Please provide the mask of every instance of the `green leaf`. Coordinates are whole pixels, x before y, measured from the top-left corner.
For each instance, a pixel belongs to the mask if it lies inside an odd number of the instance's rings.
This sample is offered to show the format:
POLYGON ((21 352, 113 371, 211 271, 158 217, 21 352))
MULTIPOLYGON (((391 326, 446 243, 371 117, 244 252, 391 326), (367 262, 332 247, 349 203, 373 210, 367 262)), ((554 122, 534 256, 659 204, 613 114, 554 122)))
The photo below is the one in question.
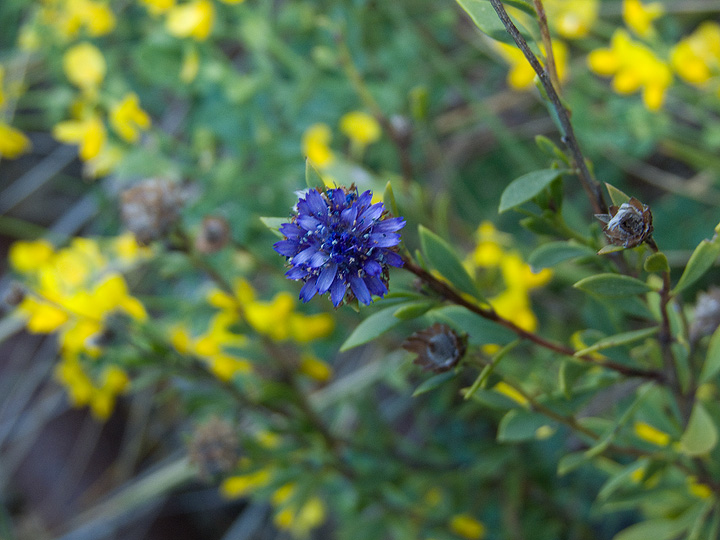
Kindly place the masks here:
POLYGON ((480 373, 469 389, 468 388, 464 395, 465 400, 469 399, 480 388, 485 387, 487 380, 501 360, 514 348, 521 342, 519 340, 515 340, 504 347, 494 355, 488 364, 484 366, 480 373))
POLYGON ((481 345, 490 343, 501 344, 506 344, 511 342, 517 337, 514 333, 496 323, 483 318, 476 314, 460 306, 447 306, 430 311, 428 316, 437 321, 447 323, 459 330, 469 335, 469 345, 481 345))
POLYGON ((509 184, 502 193, 498 213, 502 213, 510 209, 520 205, 532 199, 538 195, 554 181, 565 171, 560 169, 543 169, 528 173, 516 179, 509 184))
POLYGON ((609 183, 605 183, 607 189, 614 206, 620 206, 624 203, 626 203, 630 200, 629 196, 609 183))
POLYGON ((306 184, 308 188, 312 189, 325 190, 325 184, 320 174, 317 170, 313 165, 309 158, 306 158, 305 170, 305 174, 306 184))
POLYGON ((690 258, 679 280, 672 293, 676 294, 696 281, 708 271, 720 254, 720 237, 716 234, 712 240, 703 240, 696 248, 690 258))
MULTIPOLYGON (((507 32, 494 9, 488 0, 456 0, 462 9, 466 11, 476 25, 483 33, 496 40, 516 46, 513 39, 507 32)), ((505 3, 519 8, 535 16, 534 9, 528 3, 521 0, 510 0, 505 3)), ((514 21, 524 36, 528 39, 527 31, 522 28, 514 21)))
POLYGON ((613 244, 608 244, 602 248, 596 253, 599 255, 604 255, 610 253, 621 251, 622 251, 627 248, 622 246, 612 245, 613 244))
POLYGON ((563 476, 568 473, 571 472, 587 462, 588 459, 584 452, 573 452, 575 453, 568 454, 564 456, 559 460, 557 472, 559 476, 563 476))
POLYGON ((717 328, 713 334, 710 340, 706 357, 699 379, 700 384, 708 382, 720 372, 720 328, 717 328))
POLYGON ((672 540, 688 528, 689 524, 683 521, 661 518, 636 524, 622 531, 615 536, 612 540, 672 540))
POLYGON ((619 346, 634 342, 651 336, 655 334, 659 331, 659 327, 652 327, 643 329, 621 333, 606 337, 599 340, 589 347, 578 351, 574 354, 575 357, 579 357, 594 352, 605 349, 619 346))
POLYGON ((595 251, 588 247, 577 243, 572 241, 566 241, 550 242, 539 247, 530 254, 528 262, 534 269, 538 269, 548 268, 556 265, 561 262, 583 256, 595 256, 595 251))
POLYGON ((660 252, 651 254, 644 262, 644 267, 645 271, 652 273, 661 273, 669 271, 669 264, 667 258, 664 253, 660 252))
POLYGON ((556 429, 556 424, 542 414, 522 409, 515 409, 508 412, 501 420, 498 429, 497 440, 500 442, 516 442, 537 439, 538 430, 546 426, 556 429))
POLYGON ((426 259, 432 267, 438 271, 442 276, 449 280, 454 287, 481 300, 482 299, 473 281, 454 250, 447 242, 428 229, 420 225, 419 232, 422 249, 426 259))
POLYGON ((574 284, 574 287, 593 294, 610 297, 616 297, 646 293, 655 290, 646 283, 633 277, 612 273, 593 275, 583 279, 574 284))
POLYGON ((408 320, 416 318, 424 314, 437 305, 437 302, 431 301, 420 301, 400 306, 402 307, 397 308, 393 315, 400 320, 408 320))
POLYGON ((388 181, 385 187, 383 195, 383 200, 385 207, 391 211, 392 215, 396 217, 400 216, 391 183, 392 182, 388 181))
POLYGON ((389 330, 400 323, 402 321, 394 316, 395 312, 398 310, 398 306, 391 306, 374 313, 362 321, 355 329, 342 345, 339 350, 343 352, 371 341, 389 330))
POLYGON ((279 231, 280 226, 284 223, 288 222, 290 218, 272 217, 259 217, 260 221, 271 231, 279 237, 284 238, 284 237, 279 231))
POLYGON ((681 448, 683 453, 690 456, 698 456, 705 455, 711 451, 716 445, 718 441, 718 434, 717 429, 711 417, 700 402, 696 402, 694 406, 686 429, 680 440, 681 448))
POLYGON ((442 385, 447 381, 455 377, 457 374, 454 370, 438 374, 426 380, 418 386, 414 392, 413 391, 412 398, 430 391, 442 385))

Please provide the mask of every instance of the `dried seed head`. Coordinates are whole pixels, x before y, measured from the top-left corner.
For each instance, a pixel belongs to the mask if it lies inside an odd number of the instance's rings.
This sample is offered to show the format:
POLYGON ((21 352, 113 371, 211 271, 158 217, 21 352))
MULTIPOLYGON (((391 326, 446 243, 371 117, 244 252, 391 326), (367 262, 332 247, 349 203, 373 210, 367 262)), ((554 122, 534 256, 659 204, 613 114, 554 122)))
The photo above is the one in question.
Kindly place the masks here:
POLYGON ((191 463, 197 465, 199 476, 203 479, 208 480, 221 473, 225 473, 233 469, 237 462, 239 450, 237 436, 231 424, 227 421, 217 417, 213 417, 196 428, 189 443, 188 451, 191 463))
POLYGON ((720 288, 716 287, 712 287, 706 292, 701 292, 698 296, 695 308, 695 314, 693 322, 690 328, 690 340, 694 341, 708 335, 711 335, 720 325, 720 288))
POLYGON ((606 224, 603 231, 611 244, 629 248, 636 247, 651 237, 653 229, 652 222, 652 214, 648 206, 643 204, 637 199, 633 197, 627 203, 623 203, 620 207, 610 206, 610 214, 596 214, 595 217, 606 224))
POLYGON ((418 355, 414 362, 428 371, 439 373, 452 369, 466 353, 467 338, 459 336, 452 328, 444 324, 436 323, 430 327, 412 335, 401 345, 404 349, 418 355))
POLYGON ((230 228, 227 220, 221 217, 207 216, 203 220, 201 229, 195 240, 195 247, 198 252, 206 254, 210 254, 219 251, 227 245, 230 239, 230 228))
POLYGON ((144 181, 136 186, 125 191, 121 195, 121 214, 124 225, 136 236, 139 243, 146 244, 165 236, 177 221, 186 198, 181 186, 176 182, 161 178, 152 178, 144 181))

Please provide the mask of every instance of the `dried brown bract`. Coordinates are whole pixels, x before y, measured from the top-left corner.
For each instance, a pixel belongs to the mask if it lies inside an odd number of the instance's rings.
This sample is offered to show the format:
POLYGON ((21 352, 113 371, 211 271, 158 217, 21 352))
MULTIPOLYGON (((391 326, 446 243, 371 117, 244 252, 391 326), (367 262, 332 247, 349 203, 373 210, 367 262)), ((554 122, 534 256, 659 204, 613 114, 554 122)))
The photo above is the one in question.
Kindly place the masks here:
POLYGON ((231 424, 227 421, 213 416, 203 424, 197 427, 189 443, 189 453, 190 461, 197 466, 199 475, 203 479, 209 480, 216 475, 227 472, 233 469, 237 462, 239 449, 237 435, 231 424))
POLYGON ((203 220, 201 229, 195 240, 195 247, 198 252, 205 254, 209 254, 217 252, 224 248, 228 243, 230 239, 230 228, 227 220, 221 217, 211 216, 206 216, 203 220))
POLYGON ((619 207, 613 205, 609 208, 610 214, 596 214, 595 217, 606 224, 603 231, 611 244, 628 248, 633 248, 648 240, 653 232, 652 215, 650 208, 634 197, 619 207))
POLYGON ((125 191, 121 195, 121 214, 124 225, 133 233, 141 244, 147 244, 154 240, 162 238, 168 233, 179 218, 181 209, 186 198, 182 188, 177 182, 161 178, 150 178, 125 191))
POLYGON ((466 352, 467 338, 459 336, 456 331, 444 324, 436 323, 426 329, 409 336, 402 346, 404 349, 418 355, 414 362, 428 371, 439 373, 450 370, 459 362, 466 352))

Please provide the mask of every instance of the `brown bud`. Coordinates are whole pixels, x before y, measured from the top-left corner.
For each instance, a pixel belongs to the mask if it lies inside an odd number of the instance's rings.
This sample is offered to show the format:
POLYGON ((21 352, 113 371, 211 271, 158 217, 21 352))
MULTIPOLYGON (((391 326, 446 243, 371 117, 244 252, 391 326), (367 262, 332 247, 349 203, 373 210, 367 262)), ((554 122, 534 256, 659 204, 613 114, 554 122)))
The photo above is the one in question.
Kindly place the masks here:
POLYGON ((691 342, 708 335, 713 334, 716 329, 720 326, 720 288, 716 287, 711 287, 708 291, 699 293, 695 307, 694 318, 689 330, 691 342))
POLYGON ((653 231, 652 214, 648 206, 643 204, 637 199, 633 197, 627 203, 623 203, 620 207, 614 206, 609 207, 610 214, 596 214, 595 217, 605 224, 603 231, 611 244, 628 248, 632 248, 637 246, 649 239, 653 231))
POLYGON ((125 191, 121 195, 121 215, 124 224, 136 237, 141 244, 147 244, 154 240, 164 237, 178 220, 185 198, 182 187, 176 182, 161 178, 152 178, 144 181, 136 186, 125 191))
POLYGON ((428 371, 439 373, 452 369, 466 353, 467 339, 458 335, 451 327, 436 322, 431 327, 415 333, 405 340, 402 346, 405 350, 418 354, 414 362, 428 371))
POLYGON ((221 217, 207 216, 203 220, 201 229, 195 240, 195 247, 198 252, 206 254, 214 253, 220 250, 226 246, 230 239, 230 228, 227 220, 221 217))
POLYGON ((188 451, 191 463, 196 464, 200 478, 208 480, 221 473, 225 473, 233 469, 237 462, 239 450, 237 436, 231 424, 227 421, 214 416, 204 423, 196 428, 189 443, 188 451))

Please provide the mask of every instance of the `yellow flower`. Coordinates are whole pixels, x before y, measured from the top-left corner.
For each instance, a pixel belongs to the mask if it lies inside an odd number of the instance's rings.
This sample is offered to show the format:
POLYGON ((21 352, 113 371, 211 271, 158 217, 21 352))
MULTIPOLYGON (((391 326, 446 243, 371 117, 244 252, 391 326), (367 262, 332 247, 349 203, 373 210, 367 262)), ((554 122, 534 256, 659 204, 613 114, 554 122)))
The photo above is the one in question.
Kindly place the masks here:
POLYGON ((577 39, 587 36, 597 18, 599 7, 599 0, 545 0, 544 4, 549 22, 556 31, 563 37, 569 39, 577 39))
POLYGON ((4 158, 13 159, 18 157, 28 151, 31 147, 31 142, 22 132, 0 121, 0 158, 4 158))
POLYGON ((82 90, 86 92, 90 92, 96 89, 100 85, 104 78, 106 71, 106 63, 102 54, 98 48, 88 42, 84 42, 76 45, 67 50, 63 56, 63 65, 64 71, 69 81, 77 86, 82 90))
POLYGON ((299 368, 299 372, 307 376, 320 382, 325 382, 332 377, 332 368, 327 364, 313 355, 302 355, 299 368))
POLYGON ((468 540, 479 540, 485 537, 486 530, 483 524, 468 514, 460 514, 452 517, 449 525, 452 532, 468 540))
POLYGON ((702 483, 698 483, 695 477, 688 477, 687 480, 689 493, 694 496, 701 499, 706 499, 712 496, 713 493, 711 488, 707 485, 702 483))
POLYGON ((105 176, 114 170, 120 162, 125 154, 124 150, 118 146, 113 144, 103 144, 98 154, 85 162, 83 171, 85 176, 89 178, 96 178, 105 176))
POLYGON ((212 29, 214 17, 214 8, 212 3, 208 0, 196 0, 189 3, 174 7, 168 12, 166 23, 166 27, 169 33, 180 38, 190 37, 196 40, 201 41, 205 40, 209 35, 212 29))
POLYGON ((654 33, 653 21, 662 15, 664 11, 660 3, 655 2, 645 5, 639 0, 623 0, 622 13, 625 24, 638 36, 644 38, 650 37, 654 33))
POLYGON ((631 94, 642 89, 642 98, 645 105, 651 111, 659 110, 663 103, 665 92, 672 82, 672 76, 669 66, 664 62, 657 58, 653 52, 642 44, 632 41, 625 30, 616 30, 612 38, 610 48, 593 50, 588 57, 588 64, 591 70, 602 76, 614 76, 612 83, 613 89, 620 94, 631 94))
POLYGON ((323 123, 316 123, 309 127, 302 136, 302 149, 305 156, 318 168, 323 168, 329 165, 334 159, 333 153, 329 146, 332 136, 332 132, 329 126, 323 123))
POLYGON ((116 27, 116 20, 114 14, 107 4, 100 2, 96 2, 85 0, 72 0, 71 3, 77 4, 77 9, 88 32, 92 36, 101 36, 109 33, 116 27))
POLYGON ((493 390, 509 398, 524 407, 528 407, 528 401, 526 397, 521 393, 517 390, 508 384, 503 381, 499 381, 493 388, 493 390))
POLYGON ((140 106, 138 96, 134 93, 128 93, 122 100, 111 108, 109 116, 110 123, 113 129, 121 138, 130 143, 135 143, 139 139, 140 131, 146 130, 150 127, 151 121, 148 115, 140 106))
POLYGON ((713 22, 704 22, 689 36, 680 41, 671 51, 671 66, 682 79, 691 84, 702 87, 713 77, 720 75, 720 24, 713 22))
POLYGON ((546 268, 538 272, 533 272, 531 267, 521 259, 517 253, 510 252, 503 257, 500 264, 503 276, 506 286, 510 289, 515 289, 528 290, 542 286, 549 282, 552 277, 552 271, 546 268))
POLYGON ((366 113, 359 111, 353 111, 342 116, 340 120, 340 129, 345 135, 349 137, 352 143, 360 147, 364 147, 378 140, 382 133, 380 125, 374 117, 366 113))
POLYGON ((98 156, 103 148, 107 137, 105 127, 99 116, 93 115, 83 120, 73 120, 60 122, 53 128, 53 136, 61 142, 79 145, 79 157, 86 162, 98 156))
POLYGON ((61 327, 69 320, 69 316, 66 311, 52 304, 37 299, 32 296, 26 296, 20 304, 17 309, 18 314, 27 320, 26 325, 27 330, 31 333, 51 333, 61 327))
POLYGON ((24 273, 33 271, 50 260, 54 253, 54 249, 51 243, 45 240, 39 240, 35 241, 18 241, 13 243, 10 248, 8 256, 10 263, 16 271, 24 273))
POLYGON ((532 332, 537 329, 538 321, 530 307, 530 301, 526 290, 517 288, 510 288, 490 299, 489 302, 498 315, 513 322, 522 329, 532 332))
MULTIPOLYGON (((510 87, 517 90, 523 90, 532 87, 536 74, 530 65, 522 52, 516 47, 504 43, 492 41, 492 45, 510 66, 510 70, 507 77, 507 82, 510 87)), ((562 42, 558 41, 553 41, 553 50, 557 74, 561 82, 565 81, 567 77, 568 55, 568 50, 566 45, 562 42)))
POLYGON ((175 5, 175 0, 139 0, 148 10, 151 14, 156 15, 164 13, 170 9, 175 5))
POLYGON ((281 529, 290 531, 293 536, 303 538, 307 536, 310 531, 324 522, 326 518, 326 509, 324 504, 318 497, 314 496, 308 499, 300 506, 291 503, 287 504, 295 493, 297 486, 293 483, 287 483, 276 490, 271 497, 271 502, 274 506, 283 507, 274 515, 274 522, 277 527, 281 529))
POLYGON ((223 496, 227 498, 238 498, 247 495, 256 489, 261 488, 269 484, 272 479, 272 474, 269 469, 264 468, 252 473, 241 475, 232 476, 224 480, 220 487, 220 491, 223 496))
POLYGON ((635 422, 634 429, 636 436, 642 440, 657 446, 667 446, 671 440, 670 435, 644 422, 635 422))

